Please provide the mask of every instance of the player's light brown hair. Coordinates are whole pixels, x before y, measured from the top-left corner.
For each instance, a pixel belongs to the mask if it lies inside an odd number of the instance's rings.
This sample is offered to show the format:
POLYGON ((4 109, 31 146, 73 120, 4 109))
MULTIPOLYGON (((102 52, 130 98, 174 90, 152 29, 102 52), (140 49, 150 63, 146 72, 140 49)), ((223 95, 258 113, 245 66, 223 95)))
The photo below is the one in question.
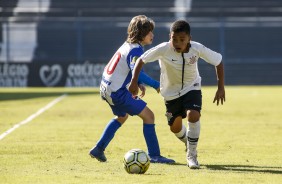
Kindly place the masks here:
POLYGON ((155 24, 153 20, 149 18, 144 15, 139 15, 134 17, 133 17, 130 22, 127 31, 127 35, 128 33, 127 40, 125 40, 129 43, 138 43, 142 41, 143 41, 144 38, 149 32, 154 30, 155 24))

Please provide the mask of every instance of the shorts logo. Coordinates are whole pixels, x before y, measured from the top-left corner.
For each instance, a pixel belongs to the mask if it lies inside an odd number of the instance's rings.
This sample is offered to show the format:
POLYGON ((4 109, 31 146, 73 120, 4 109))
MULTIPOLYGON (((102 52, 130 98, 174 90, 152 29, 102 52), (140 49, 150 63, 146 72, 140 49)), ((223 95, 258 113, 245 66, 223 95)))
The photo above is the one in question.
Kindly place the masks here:
POLYGON ((192 105, 197 108, 201 108, 201 106, 194 104, 192 105))
POLYGON ((166 114, 165 114, 167 118, 168 122, 170 121, 173 116, 171 112, 166 112, 166 114))

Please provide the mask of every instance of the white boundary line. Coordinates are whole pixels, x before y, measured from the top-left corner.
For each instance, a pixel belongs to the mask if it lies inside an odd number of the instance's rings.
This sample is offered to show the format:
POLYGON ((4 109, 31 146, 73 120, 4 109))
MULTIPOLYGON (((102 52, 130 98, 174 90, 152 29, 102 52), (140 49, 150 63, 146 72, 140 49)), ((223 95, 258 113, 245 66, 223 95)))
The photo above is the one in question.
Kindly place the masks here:
POLYGON ((0 140, 1 140, 18 128, 23 125, 26 124, 31 121, 38 116, 53 106, 67 96, 67 94, 64 94, 59 97, 55 99, 49 103, 44 107, 40 109, 35 113, 30 116, 26 119, 18 123, 11 128, 6 131, 0 135, 0 140))

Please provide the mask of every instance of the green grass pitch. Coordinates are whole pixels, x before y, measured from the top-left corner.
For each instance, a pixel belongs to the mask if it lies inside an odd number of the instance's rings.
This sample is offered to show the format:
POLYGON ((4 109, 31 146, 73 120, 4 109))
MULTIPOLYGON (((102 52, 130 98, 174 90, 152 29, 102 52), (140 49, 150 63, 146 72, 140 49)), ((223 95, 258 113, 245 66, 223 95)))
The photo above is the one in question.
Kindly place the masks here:
POLYGON ((109 162, 101 163, 89 156, 88 152, 100 137, 103 130, 108 121, 113 117, 110 109, 107 104, 100 99, 99 92, 97 88, 0 88, 0 135, 18 123, 23 121, 53 100, 65 93, 68 94, 65 98, 29 122, 14 130, 0 141, 0 183, 7 184, 59 184, 84 184, 88 183, 103 184, 161 183, 220 184, 237 184, 241 183, 254 184, 282 184, 282 86, 226 86, 226 104, 218 106, 212 103, 216 87, 203 87, 203 107, 201 121, 201 132, 198 149, 198 159, 202 168, 198 170, 190 170, 186 165, 185 146, 170 132, 166 121, 164 104, 161 96, 151 89, 147 88, 147 93, 144 99, 155 114, 156 124, 156 129, 161 149, 162 155, 172 158, 178 162, 173 165, 151 164, 149 170, 144 175, 133 175, 127 174, 122 165, 123 155, 132 148, 146 149, 145 141, 143 137, 141 120, 137 117, 131 117, 119 130, 105 152, 109 162))

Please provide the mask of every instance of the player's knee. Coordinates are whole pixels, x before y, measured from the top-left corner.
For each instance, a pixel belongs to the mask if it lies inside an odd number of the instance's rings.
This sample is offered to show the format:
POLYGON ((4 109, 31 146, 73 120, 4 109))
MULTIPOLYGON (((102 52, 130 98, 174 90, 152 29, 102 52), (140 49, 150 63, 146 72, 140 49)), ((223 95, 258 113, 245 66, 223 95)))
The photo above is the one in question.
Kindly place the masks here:
POLYGON ((154 123, 155 120, 154 113, 151 111, 150 110, 147 114, 146 119, 148 119, 144 122, 154 123))
POLYGON ((124 115, 126 116, 122 116, 116 117, 116 120, 122 124, 128 119, 128 114, 124 115))
POLYGON ((170 126, 170 131, 174 133, 177 133, 181 131, 181 129, 179 127, 175 126, 170 126))
POLYGON ((142 119, 144 123, 149 124, 154 124, 155 119, 154 114, 150 109, 146 107, 139 115, 142 119))
POLYGON ((180 116, 176 118, 175 118, 174 122, 170 125, 170 128, 171 132, 176 133, 180 132, 182 128, 182 117, 180 116))
POLYGON ((198 121, 199 121, 200 117, 200 113, 198 111, 194 110, 188 110, 187 113, 187 117, 189 122, 194 123, 198 121))

